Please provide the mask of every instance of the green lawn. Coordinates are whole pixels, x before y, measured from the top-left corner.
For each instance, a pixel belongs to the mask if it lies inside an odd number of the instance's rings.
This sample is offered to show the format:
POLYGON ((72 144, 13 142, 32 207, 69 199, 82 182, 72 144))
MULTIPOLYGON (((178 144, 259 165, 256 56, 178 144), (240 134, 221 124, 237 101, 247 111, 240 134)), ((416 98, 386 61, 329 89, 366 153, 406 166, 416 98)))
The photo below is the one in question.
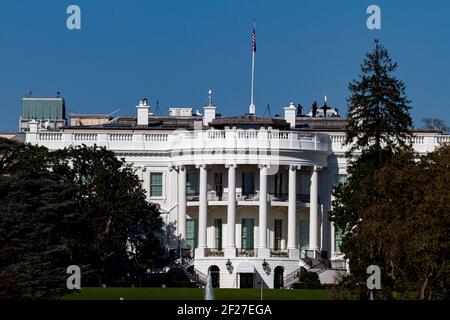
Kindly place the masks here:
MULTIPOLYGON (((202 300, 204 296, 204 290, 195 288, 84 288, 62 298, 65 300, 119 300, 121 296, 126 300, 202 300)), ((327 290, 310 290, 304 289, 282 290, 266 289, 263 293, 264 300, 324 300, 328 298, 327 290)), ((215 300, 260 300, 260 289, 214 289, 215 300)))

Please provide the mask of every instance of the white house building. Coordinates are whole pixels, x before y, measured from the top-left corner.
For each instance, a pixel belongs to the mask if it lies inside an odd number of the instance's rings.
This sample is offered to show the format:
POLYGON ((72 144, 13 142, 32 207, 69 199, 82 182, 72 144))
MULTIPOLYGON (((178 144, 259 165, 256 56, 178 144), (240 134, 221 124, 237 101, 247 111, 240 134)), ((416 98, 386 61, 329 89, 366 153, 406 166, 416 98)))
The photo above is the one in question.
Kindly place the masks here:
MULTIPOLYGON (((29 123, 30 131, 26 133, 26 142, 46 147, 52 150, 85 144, 103 146, 112 151, 134 167, 147 193, 147 200, 159 204, 165 224, 165 244, 184 257, 182 261, 200 283, 211 270, 215 285, 223 288, 264 287, 289 287, 296 279, 301 268, 314 270, 319 273, 322 282, 332 282, 336 276, 345 271, 345 263, 339 251, 340 235, 329 220, 333 187, 346 179, 347 167, 343 145, 346 120, 338 117, 336 113, 329 117, 300 116, 294 103, 284 109, 284 117, 264 118, 251 114, 235 117, 221 117, 211 102, 203 109, 203 115, 192 114, 192 108, 173 108, 168 116, 155 116, 149 113, 148 103, 145 98, 137 107, 137 117, 120 117, 92 125, 73 124, 54 131, 45 131, 34 121, 29 123)), ((411 142, 416 151, 425 154, 450 141, 450 136, 443 136, 434 131, 416 131, 411 142)))

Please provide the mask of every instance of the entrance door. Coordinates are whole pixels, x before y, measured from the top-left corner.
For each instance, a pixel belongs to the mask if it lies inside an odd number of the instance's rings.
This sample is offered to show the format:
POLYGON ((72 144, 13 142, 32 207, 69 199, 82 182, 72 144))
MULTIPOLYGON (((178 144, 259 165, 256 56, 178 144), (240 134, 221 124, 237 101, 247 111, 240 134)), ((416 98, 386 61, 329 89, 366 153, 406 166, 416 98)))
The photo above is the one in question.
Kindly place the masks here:
POLYGON ((253 288, 254 286, 254 274, 252 273, 241 273, 240 276, 240 288, 253 288))
POLYGON ((274 273, 274 288, 276 289, 280 289, 284 287, 283 279, 283 275, 284 271, 283 267, 279 266, 275 268, 274 273))
POLYGON ((211 273, 212 287, 215 288, 219 288, 220 286, 220 269, 216 266, 214 265, 209 268, 209 272, 211 273))

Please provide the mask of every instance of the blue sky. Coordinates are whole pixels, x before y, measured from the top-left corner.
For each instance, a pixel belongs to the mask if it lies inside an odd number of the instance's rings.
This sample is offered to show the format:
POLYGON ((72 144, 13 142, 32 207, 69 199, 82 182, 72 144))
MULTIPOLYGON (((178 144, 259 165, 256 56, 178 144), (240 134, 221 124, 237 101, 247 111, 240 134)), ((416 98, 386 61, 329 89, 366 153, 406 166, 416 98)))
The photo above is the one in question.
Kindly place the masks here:
POLYGON ((405 82, 408 96, 412 101, 411 115, 418 126, 422 117, 437 117, 450 122, 450 2, 445 0, 411 1, 313 1, 225 0, 205 1, 195 0, 183 1, 167 0, 151 1, 129 0, 125 1, 73 0, 38 1, 2 0, 0 4, 0 130, 17 130, 20 102, 27 89, 31 89, 34 96, 53 96, 58 89, 67 100, 68 112, 79 113, 109 113, 120 108, 120 115, 135 114, 135 107, 139 99, 148 97, 153 108, 159 99, 161 112, 166 115, 170 106, 192 106, 200 110, 207 101, 207 89, 214 89, 214 100, 222 116, 247 113, 250 97, 251 39, 252 19, 257 18, 257 43, 255 93, 256 113, 262 115, 268 103, 274 116, 292 101, 308 108, 315 99, 322 103, 324 94, 328 96, 329 104, 346 114, 349 82, 357 76, 365 53, 374 47, 373 39, 378 37, 399 64, 397 76, 405 82), (371 31, 366 28, 366 9, 371 4, 378 4, 382 11, 382 30, 371 31), (72 3, 81 7, 82 27, 81 31, 69 31, 66 27, 66 9, 72 3))

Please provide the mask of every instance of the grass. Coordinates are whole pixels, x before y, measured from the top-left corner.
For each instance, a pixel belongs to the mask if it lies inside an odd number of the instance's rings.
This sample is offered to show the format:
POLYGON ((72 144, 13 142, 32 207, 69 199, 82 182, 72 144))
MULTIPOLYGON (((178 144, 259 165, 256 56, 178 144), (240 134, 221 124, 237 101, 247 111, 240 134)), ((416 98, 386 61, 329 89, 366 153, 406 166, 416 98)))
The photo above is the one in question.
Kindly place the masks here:
MULTIPOLYGON (((81 290, 63 297, 63 300, 118 300, 122 297, 126 300, 203 300, 204 294, 204 289, 190 288, 82 288, 81 290)), ((328 294, 327 290, 317 289, 319 290, 300 289, 286 290, 266 289, 263 293, 264 300, 324 300, 328 299, 328 294)), ((214 289, 214 295, 216 300, 260 300, 260 289, 214 289)))

